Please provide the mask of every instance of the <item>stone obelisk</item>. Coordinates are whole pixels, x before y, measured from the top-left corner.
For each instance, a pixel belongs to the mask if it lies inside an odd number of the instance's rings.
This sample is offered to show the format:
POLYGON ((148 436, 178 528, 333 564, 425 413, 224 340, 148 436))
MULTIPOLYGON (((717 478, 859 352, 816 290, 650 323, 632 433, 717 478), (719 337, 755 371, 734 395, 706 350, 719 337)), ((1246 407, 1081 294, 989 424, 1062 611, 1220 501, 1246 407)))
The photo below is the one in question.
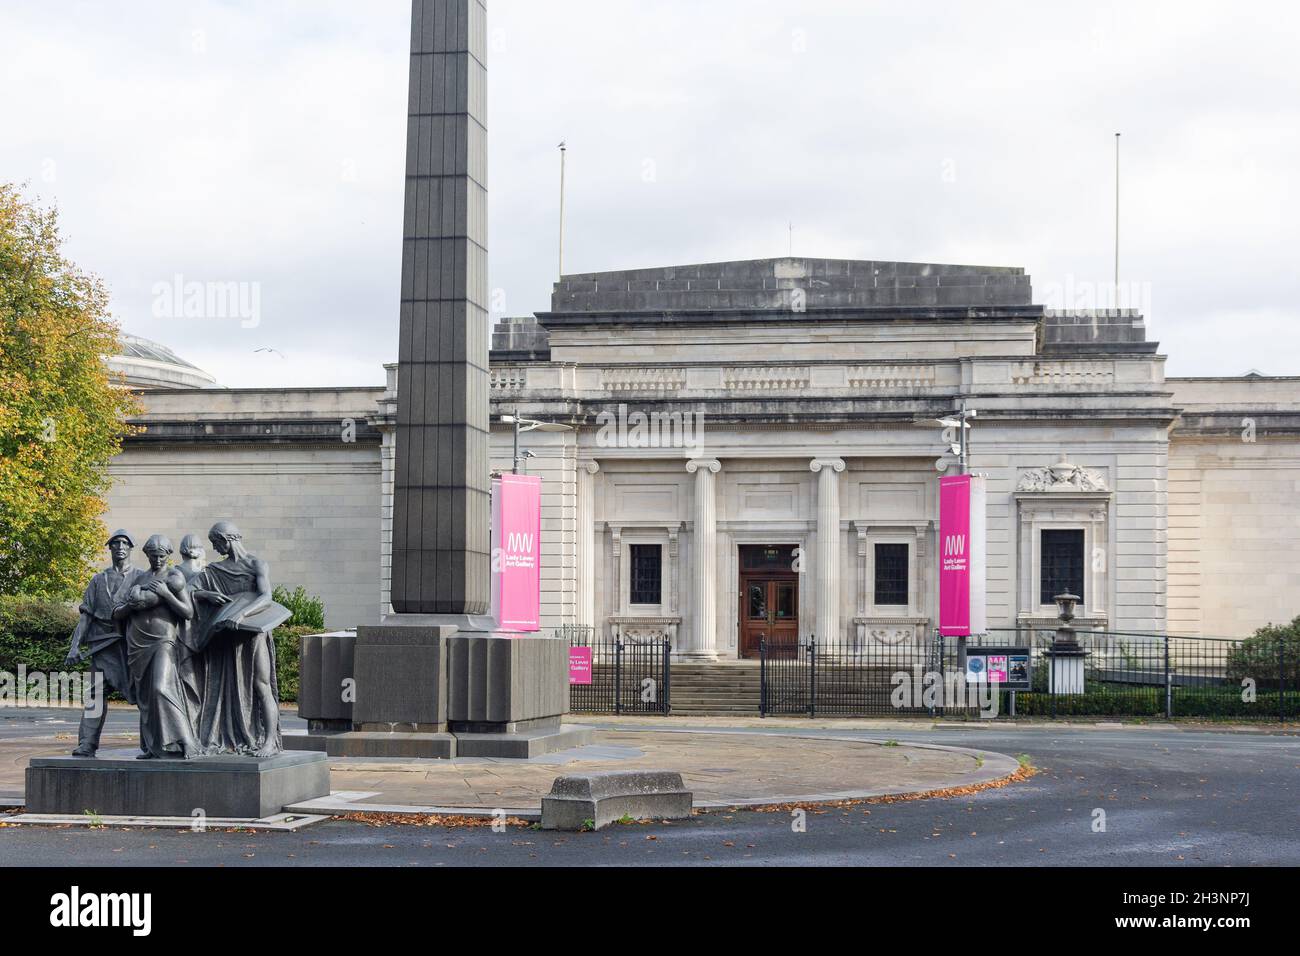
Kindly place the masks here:
POLYGON ((391 600, 398 614, 482 615, 490 607, 488 348, 489 339, 487 246, 486 11, 482 0, 416 0, 413 4, 406 165, 393 518, 391 600))
POLYGON ((494 633, 491 604, 487 252, 486 12, 484 0, 413 0, 404 220, 392 547, 391 599, 395 613, 350 633, 304 638, 301 715, 309 720, 309 734, 290 745, 345 756, 451 757, 462 756, 524 757, 580 744, 591 736, 587 729, 560 726, 568 705, 568 642, 540 637, 515 639, 494 633))

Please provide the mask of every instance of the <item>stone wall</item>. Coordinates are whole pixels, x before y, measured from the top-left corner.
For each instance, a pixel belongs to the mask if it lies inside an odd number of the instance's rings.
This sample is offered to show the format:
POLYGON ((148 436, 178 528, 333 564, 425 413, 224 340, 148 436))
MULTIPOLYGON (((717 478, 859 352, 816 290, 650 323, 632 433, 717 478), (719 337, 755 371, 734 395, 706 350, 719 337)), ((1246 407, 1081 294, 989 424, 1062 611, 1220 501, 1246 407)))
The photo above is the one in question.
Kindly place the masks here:
POLYGON ((337 628, 378 621, 380 607, 381 463, 380 434, 371 422, 382 389, 295 389, 229 390, 204 389, 146 392, 143 434, 130 439, 110 468, 113 483, 103 521, 110 528, 125 527, 140 547, 150 533, 167 533, 176 548, 187 532, 203 536, 216 520, 231 519, 239 525, 249 550, 270 563, 273 583, 293 587, 301 585, 324 601, 327 627, 337 628))
MULTIPOLYGON (((213 522, 225 518, 236 521, 251 552, 270 562, 273 583, 293 587, 300 585, 324 600, 328 628, 341 628, 379 620, 379 503, 380 461, 376 445, 331 448, 198 446, 159 448, 129 448, 112 463, 113 488, 108 498, 107 527, 126 527, 140 547, 150 533, 166 533, 177 548, 186 532, 204 536, 213 522)), ((209 560, 219 559, 207 544, 209 560)))
POLYGON ((1267 378, 1248 376, 1239 378, 1170 379, 1175 402, 1184 412, 1171 437, 1169 464, 1169 626, 1172 634, 1241 637, 1266 624, 1288 622, 1300 614, 1300 378, 1267 378))

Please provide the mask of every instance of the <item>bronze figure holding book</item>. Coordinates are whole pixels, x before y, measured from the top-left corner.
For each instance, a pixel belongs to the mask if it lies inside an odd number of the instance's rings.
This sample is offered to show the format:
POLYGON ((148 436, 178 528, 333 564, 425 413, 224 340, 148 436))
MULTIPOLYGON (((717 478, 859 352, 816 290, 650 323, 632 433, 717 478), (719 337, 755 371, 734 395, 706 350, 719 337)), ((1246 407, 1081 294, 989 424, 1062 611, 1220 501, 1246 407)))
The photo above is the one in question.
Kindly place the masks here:
MULTIPOLYGON (((166 537, 154 534, 144 548, 151 564, 148 572, 128 566, 129 538, 119 531, 110 542, 116 563, 111 583, 105 571, 92 584, 69 659, 79 655, 86 631, 85 618, 94 612, 106 619, 100 630, 113 631, 128 665, 118 690, 141 708, 141 758, 184 758, 222 753, 270 757, 282 751, 273 633, 292 613, 273 599, 267 563, 246 551, 239 529, 230 521, 218 521, 207 536, 221 559, 199 570, 166 566, 173 547, 166 537), (111 599, 105 591, 103 613, 94 611, 89 596, 108 582, 114 587, 111 599)), ((102 716, 95 727, 84 728, 77 753, 92 757, 102 716)), ((195 549, 192 545, 186 549, 187 564, 195 549)))

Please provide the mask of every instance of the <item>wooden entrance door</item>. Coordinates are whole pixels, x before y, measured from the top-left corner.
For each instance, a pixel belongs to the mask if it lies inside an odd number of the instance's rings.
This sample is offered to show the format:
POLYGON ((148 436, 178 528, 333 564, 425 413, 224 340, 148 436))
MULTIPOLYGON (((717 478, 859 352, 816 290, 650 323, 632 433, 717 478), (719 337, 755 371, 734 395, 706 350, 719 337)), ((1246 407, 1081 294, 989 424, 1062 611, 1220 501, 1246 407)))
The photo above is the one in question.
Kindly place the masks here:
POLYGON ((758 659, 760 652, 759 641, 765 639, 769 645, 777 644, 793 646, 798 640, 798 573, 794 567, 794 546, 741 546, 740 551, 740 582, 739 605, 740 657, 758 659))

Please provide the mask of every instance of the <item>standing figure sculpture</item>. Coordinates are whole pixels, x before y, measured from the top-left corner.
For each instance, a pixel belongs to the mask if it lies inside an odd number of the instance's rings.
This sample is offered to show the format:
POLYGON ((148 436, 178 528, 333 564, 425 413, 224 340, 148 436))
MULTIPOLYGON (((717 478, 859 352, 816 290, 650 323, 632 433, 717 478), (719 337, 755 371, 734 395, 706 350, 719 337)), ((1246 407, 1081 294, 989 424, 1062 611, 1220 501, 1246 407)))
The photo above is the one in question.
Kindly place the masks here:
POLYGON ((126 648, 130 675, 140 712, 141 759, 190 758, 199 753, 178 667, 181 632, 194 617, 194 609, 184 575, 177 568, 167 568, 166 563, 174 548, 165 536, 155 534, 148 539, 143 549, 150 563, 150 571, 139 576, 130 587, 119 590, 112 617, 124 623, 126 648))
POLYGON ((130 564, 133 541, 126 531, 118 529, 106 541, 113 565, 94 575, 86 589, 79 610, 80 616, 65 663, 70 668, 90 656, 90 681, 85 698, 85 709, 79 725, 78 744, 73 752, 75 756, 94 757, 98 749, 107 709, 106 695, 109 689, 117 691, 130 703, 136 703, 130 674, 126 645, 121 631, 113 616, 117 593, 131 588, 146 572, 130 564))
POLYGON ((289 610, 273 601, 267 563, 246 551, 238 528, 232 522, 220 521, 213 526, 208 537, 215 551, 224 556, 193 577, 190 582, 198 616, 187 644, 189 651, 202 656, 198 743, 204 754, 231 753, 271 757, 282 750, 272 629, 291 616, 289 610))
POLYGON ((184 576, 187 583, 203 570, 203 560, 205 553, 201 540, 196 534, 186 534, 181 540, 179 552, 183 560, 176 566, 184 576))
MULTIPOLYGON (((204 680, 204 659, 193 646, 194 630, 191 626, 182 629, 178 658, 178 668, 186 697, 187 707, 192 716, 201 713, 201 698, 204 680)), ((205 553, 201 538, 194 534, 187 534, 182 538, 179 550, 182 560, 176 567, 184 577, 187 585, 191 585, 204 567, 203 560, 205 553)))

